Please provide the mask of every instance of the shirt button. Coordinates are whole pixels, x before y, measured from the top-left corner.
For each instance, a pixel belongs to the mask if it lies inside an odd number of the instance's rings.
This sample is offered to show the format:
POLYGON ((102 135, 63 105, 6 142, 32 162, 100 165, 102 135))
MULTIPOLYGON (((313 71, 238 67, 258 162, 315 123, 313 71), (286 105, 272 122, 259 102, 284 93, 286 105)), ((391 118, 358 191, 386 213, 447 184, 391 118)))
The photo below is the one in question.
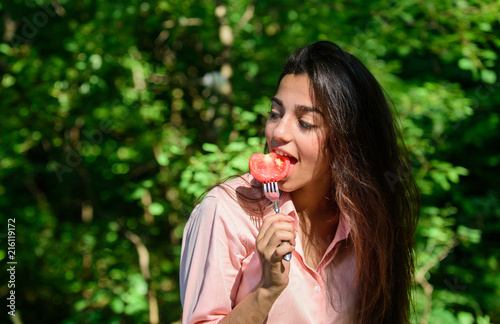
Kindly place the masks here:
POLYGON ((320 292, 321 290, 320 286, 317 286, 314 288, 315 292, 320 292))

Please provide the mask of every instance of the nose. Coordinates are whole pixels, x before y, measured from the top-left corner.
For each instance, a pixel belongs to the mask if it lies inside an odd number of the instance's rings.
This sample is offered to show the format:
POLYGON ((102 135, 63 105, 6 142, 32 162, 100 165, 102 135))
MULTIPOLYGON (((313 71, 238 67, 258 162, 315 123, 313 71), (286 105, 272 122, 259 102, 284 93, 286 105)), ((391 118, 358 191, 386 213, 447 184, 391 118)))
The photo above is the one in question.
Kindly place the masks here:
POLYGON ((292 130, 293 126, 291 122, 291 118, 290 117, 285 115, 284 117, 280 119, 275 128, 273 132, 273 138, 277 141, 281 143, 281 144, 290 142, 292 138, 292 130))

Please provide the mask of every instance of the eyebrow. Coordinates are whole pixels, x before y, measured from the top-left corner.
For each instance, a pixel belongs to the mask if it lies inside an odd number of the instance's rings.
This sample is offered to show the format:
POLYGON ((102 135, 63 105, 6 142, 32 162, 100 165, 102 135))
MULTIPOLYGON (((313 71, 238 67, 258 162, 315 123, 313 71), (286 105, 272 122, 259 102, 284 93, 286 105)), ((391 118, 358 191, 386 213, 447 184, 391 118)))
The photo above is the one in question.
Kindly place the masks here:
MULTIPOLYGON (((296 111, 308 112, 312 112, 317 113, 322 116, 323 116, 323 114, 319 109, 315 107, 311 107, 304 105, 296 105, 295 108, 296 111)), ((270 100, 273 102, 274 102, 282 107, 283 107, 283 102, 279 99, 275 97, 274 97, 270 100)))

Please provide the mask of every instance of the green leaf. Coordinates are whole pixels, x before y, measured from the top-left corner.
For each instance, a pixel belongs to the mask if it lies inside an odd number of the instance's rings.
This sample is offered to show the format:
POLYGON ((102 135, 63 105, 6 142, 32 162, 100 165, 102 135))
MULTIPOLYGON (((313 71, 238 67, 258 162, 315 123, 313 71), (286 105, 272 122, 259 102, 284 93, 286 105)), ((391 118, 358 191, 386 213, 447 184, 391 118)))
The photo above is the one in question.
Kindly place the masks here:
POLYGON ((460 60, 459 58, 458 64, 459 68, 463 70, 474 70, 475 68, 475 66, 473 62, 468 58, 461 58, 460 60))
POLYGON ((497 78, 495 71, 484 69, 485 70, 481 70, 480 73, 481 79, 485 82, 490 84, 494 84, 496 82, 497 78))
POLYGON ((482 236, 481 230, 469 228, 465 226, 461 225, 459 225, 457 229, 457 233, 460 239, 461 240, 465 242, 475 243, 476 244, 480 242, 481 240, 481 234, 482 236))
POLYGON ((169 163, 168 155, 164 152, 161 152, 156 158, 157 161, 159 165, 163 166, 167 166, 169 163))
POLYGON ((110 306, 114 313, 120 314, 124 312, 125 306, 124 302, 121 299, 117 297, 116 297, 111 301, 110 306))
POLYGON ((210 143, 205 143, 202 145, 202 149, 207 152, 214 153, 219 151, 218 145, 210 143))
POLYGON ((459 312, 457 317, 459 322, 459 324, 473 324, 474 322, 474 317, 471 313, 463 312, 459 312))
POLYGON ((11 87, 12 86, 16 83, 16 78, 13 76, 9 74, 5 74, 3 77, 1 82, 0 83, 2 87, 7 88, 11 87))
POLYGON ((185 152, 185 150, 179 146, 177 145, 170 145, 168 148, 168 149, 172 154, 179 155, 183 155, 185 152))
POLYGON ((140 198, 148 191, 144 188, 142 187, 138 187, 140 188, 135 189, 133 193, 131 194, 131 198, 134 200, 142 199, 140 198))
POLYGON ((224 151, 229 152, 240 152, 246 149, 249 146, 244 142, 232 142, 226 147, 224 151))
POLYGON ((160 203, 154 202, 150 204, 148 208, 149 213, 155 216, 161 215, 164 211, 164 207, 160 203))

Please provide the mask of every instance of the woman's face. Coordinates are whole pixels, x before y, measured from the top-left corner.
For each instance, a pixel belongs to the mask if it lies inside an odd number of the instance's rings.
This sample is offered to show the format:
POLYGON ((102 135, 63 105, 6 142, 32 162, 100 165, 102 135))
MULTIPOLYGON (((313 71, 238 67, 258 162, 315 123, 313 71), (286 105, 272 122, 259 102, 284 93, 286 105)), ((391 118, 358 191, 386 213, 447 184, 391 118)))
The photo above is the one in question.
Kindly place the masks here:
POLYGON ((279 182, 279 189, 288 192, 299 190, 325 190, 325 186, 329 185, 330 174, 324 146, 326 125, 322 114, 318 108, 313 107, 312 99, 310 95, 310 81, 308 75, 298 75, 288 74, 281 81, 277 93, 273 99, 269 118, 266 124, 265 133, 269 150, 290 156, 291 166, 289 174, 279 182))

